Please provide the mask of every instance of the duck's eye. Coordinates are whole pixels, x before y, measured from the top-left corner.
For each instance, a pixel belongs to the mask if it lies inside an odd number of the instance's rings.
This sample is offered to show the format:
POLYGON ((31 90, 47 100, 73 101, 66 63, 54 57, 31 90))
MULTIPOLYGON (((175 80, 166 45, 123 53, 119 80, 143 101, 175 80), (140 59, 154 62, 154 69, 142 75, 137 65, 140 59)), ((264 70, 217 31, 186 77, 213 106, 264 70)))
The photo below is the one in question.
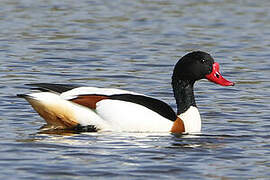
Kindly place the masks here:
POLYGON ((205 59, 201 59, 201 62, 204 63, 207 61, 205 59))

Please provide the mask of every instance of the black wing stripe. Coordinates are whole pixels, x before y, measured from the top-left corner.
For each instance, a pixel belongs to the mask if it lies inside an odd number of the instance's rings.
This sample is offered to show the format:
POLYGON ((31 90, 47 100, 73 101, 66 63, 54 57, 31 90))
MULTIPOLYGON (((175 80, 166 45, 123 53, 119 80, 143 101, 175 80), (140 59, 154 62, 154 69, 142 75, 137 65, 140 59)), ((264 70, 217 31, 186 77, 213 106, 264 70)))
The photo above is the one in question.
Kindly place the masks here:
POLYGON ((59 84, 43 83, 36 83, 32 84, 25 84, 29 86, 38 87, 34 89, 37 89, 43 91, 50 91, 60 93, 62 93, 73 89, 78 87, 80 86, 73 85, 63 84, 59 84))
POLYGON ((144 106, 153 111, 170 120, 175 121, 177 118, 177 116, 173 109, 167 104, 160 100, 145 96, 141 95, 125 94, 120 94, 118 95, 112 95, 108 97, 111 99, 116 100, 120 100, 135 103, 144 106))

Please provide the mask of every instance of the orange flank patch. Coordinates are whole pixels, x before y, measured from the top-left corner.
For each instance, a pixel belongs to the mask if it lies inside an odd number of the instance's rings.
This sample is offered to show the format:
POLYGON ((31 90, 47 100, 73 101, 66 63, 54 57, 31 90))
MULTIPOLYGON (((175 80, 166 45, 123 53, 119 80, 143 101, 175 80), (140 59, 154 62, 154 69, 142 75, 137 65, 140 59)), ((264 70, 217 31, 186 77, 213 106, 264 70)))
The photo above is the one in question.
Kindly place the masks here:
POLYGON ((177 118, 174 122, 173 127, 172 125, 171 132, 174 133, 181 133, 185 132, 185 129, 183 121, 178 117, 177 118))
POLYGON ((96 109, 96 103, 104 99, 108 99, 108 97, 107 96, 97 95, 85 95, 81 96, 78 96, 77 98, 70 100, 73 102, 79 104, 83 106, 85 106, 91 109, 96 109))

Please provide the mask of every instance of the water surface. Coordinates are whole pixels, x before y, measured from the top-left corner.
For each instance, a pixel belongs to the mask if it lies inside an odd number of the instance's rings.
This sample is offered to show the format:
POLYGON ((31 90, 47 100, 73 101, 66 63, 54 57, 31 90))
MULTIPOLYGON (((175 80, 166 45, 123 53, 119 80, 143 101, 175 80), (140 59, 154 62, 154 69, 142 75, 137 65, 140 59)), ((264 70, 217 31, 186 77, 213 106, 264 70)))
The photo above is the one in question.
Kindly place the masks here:
POLYGON ((1 1, 0 12, 0 90, 0 154, 0 179, 144 179, 148 178, 165 179, 269 179, 270 155, 270 142, 269 138, 270 118, 269 114, 270 78, 270 22, 269 1, 250 1, 210 0, 203 2, 170 0, 172 1, 123 1, 69 1, 23 0, 19 1, 1 1), (39 129, 45 123, 23 99, 13 97, 18 93, 25 93, 29 91, 24 84, 41 82, 58 83, 69 83, 100 87, 121 88, 156 97, 176 108, 170 84, 170 79, 174 65, 180 57, 190 51, 198 49, 209 52, 221 65, 221 69, 225 77, 236 82, 235 87, 221 87, 202 79, 195 87, 197 104, 200 110, 203 122, 201 135, 185 135, 134 133, 41 133, 39 129))

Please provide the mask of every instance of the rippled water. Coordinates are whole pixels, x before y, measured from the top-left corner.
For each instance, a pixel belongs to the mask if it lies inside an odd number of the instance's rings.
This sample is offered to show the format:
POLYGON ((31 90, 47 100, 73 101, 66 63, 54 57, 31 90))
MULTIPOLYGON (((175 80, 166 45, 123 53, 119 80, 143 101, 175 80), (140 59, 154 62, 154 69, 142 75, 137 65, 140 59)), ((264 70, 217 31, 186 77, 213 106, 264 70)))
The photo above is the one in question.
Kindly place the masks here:
POLYGON ((191 1, 152 1, 148 0, 132 1, 108 1, 104 0, 88 1, 17 0, 11 1, 1 1, 0 12, 0 105, 0 155, 0 179, 90 179, 102 178, 115 179, 144 179, 149 178, 166 179, 270 179, 270 117, 269 112, 270 78, 270 10, 270 1, 237 1, 225 0, 191 1), (196 97, 203 121, 202 134, 177 136, 170 134, 118 133, 89 133, 73 134, 69 133, 41 134, 39 128, 45 123, 23 99, 17 99, 14 94, 29 92, 24 84, 38 82, 63 83, 71 83, 92 86, 120 88, 134 91, 156 97, 175 107, 170 82, 173 66, 181 56, 190 51, 199 49, 210 52, 221 65, 224 76, 237 83, 234 87, 221 87, 202 80, 196 84, 196 97))

